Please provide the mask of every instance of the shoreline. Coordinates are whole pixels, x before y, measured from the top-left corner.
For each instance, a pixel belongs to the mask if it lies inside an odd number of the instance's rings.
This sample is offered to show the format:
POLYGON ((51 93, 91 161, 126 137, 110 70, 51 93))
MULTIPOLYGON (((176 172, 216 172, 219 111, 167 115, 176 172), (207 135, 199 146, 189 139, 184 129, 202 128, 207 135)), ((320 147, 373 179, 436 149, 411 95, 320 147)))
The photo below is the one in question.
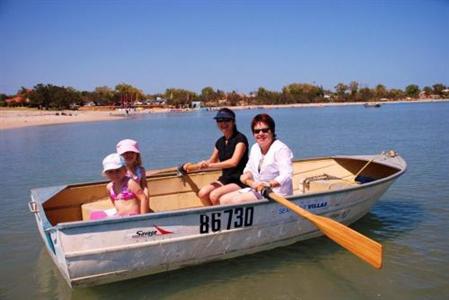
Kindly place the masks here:
MULTIPOLYGON (((5 130, 36 126, 53 125, 73 123, 106 121, 126 119, 130 116, 136 116, 146 114, 163 113, 174 111, 170 109, 150 109, 133 111, 128 114, 123 110, 91 111, 85 110, 69 111, 71 110, 55 111, 45 111, 27 108, 0 108, 0 131, 5 130)), ((230 108, 236 110, 249 109, 266 109, 289 108, 297 108, 338 106, 359 105, 364 105, 366 102, 347 102, 343 103, 322 103, 267 105, 260 105, 238 106, 230 108)), ((412 101, 404 100, 399 101, 377 102, 383 105, 397 103, 422 103, 449 102, 449 99, 420 99, 412 101)), ((173 110, 182 112, 185 110, 173 110)))

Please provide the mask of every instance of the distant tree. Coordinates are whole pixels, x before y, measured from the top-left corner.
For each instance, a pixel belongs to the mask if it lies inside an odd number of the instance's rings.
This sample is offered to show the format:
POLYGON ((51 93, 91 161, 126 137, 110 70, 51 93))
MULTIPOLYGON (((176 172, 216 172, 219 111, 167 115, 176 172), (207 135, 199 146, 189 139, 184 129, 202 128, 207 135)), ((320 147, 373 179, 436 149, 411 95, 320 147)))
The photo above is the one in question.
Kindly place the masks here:
POLYGON ((426 85, 423 89, 423 90, 427 96, 428 96, 432 95, 433 89, 431 87, 427 86, 426 85))
POLYGON ((2 107, 6 106, 6 104, 5 100, 9 98, 9 96, 5 94, 1 93, 0 94, 0 107, 2 107))
POLYGON ((124 106, 128 106, 133 105, 134 102, 137 101, 144 99, 145 97, 144 92, 139 89, 129 84, 123 83, 121 83, 115 86, 114 98, 114 102, 117 104, 120 104, 124 106))
POLYGON ((357 95, 359 87, 359 83, 355 81, 351 81, 348 86, 348 88, 350 92, 350 97, 353 101, 357 100, 357 95))
POLYGON ((401 99, 405 97, 405 92, 403 90, 399 89, 390 89, 388 92, 386 97, 390 99, 395 100, 401 99))
POLYGON ((69 109, 72 104, 77 104, 81 102, 80 92, 70 87, 62 87, 56 86, 49 84, 47 85, 39 84, 34 87, 32 91, 29 95, 30 101, 30 106, 48 109, 50 108, 55 109, 69 109))
POLYGON ((270 91, 262 87, 259 87, 259 88, 255 94, 255 98, 256 102, 255 104, 280 104, 282 100, 282 96, 283 95, 278 92, 272 91, 270 91))
POLYGON ((216 95, 217 93, 217 98, 220 99, 224 99, 226 95, 225 91, 218 89, 217 88, 216 95))
POLYGON ((411 84, 407 86, 405 90, 406 95, 409 97, 415 98, 418 97, 418 96, 420 92, 419 86, 415 84, 411 84))
POLYGON ((198 96, 194 92, 183 89, 170 88, 166 90, 164 95, 167 100, 167 104, 172 105, 176 107, 190 107, 192 102, 192 100, 196 99, 198 96))
POLYGON ((215 90, 211 87, 206 87, 202 89, 201 94, 200 96, 203 101, 208 102, 206 101, 211 101, 215 100, 216 94, 215 90))
POLYGON ((44 85, 40 83, 35 86, 34 87, 30 95, 30 105, 34 107, 49 109, 51 100, 52 93, 51 89, 52 90, 54 86, 50 85, 44 85))
POLYGON ((227 95, 227 101, 228 105, 233 106, 234 106, 238 105, 241 100, 242 100, 242 96, 238 93, 235 91, 233 91, 227 95))
POLYGON ((323 92, 322 88, 317 86, 305 83, 304 84, 300 83, 293 83, 286 86, 282 88, 282 97, 286 103, 308 103, 315 102, 319 98, 323 98, 323 92))
POLYGON ((215 105, 218 105, 218 100, 226 98, 225 97, 225 93, 219 90, 216 90, 216 91, 211 87, 210 86, 208 87, 203 88, 199 97, 204 103, 208 103, 208 105, 215 103, 215 105))
POLYGON ((348 86, 343 83, 338 83, 335 87, 337 98, 340 101, 345 101, 346 99, 346 91, 348 90, 348 86))
POLYGON ((375 93, 372 89, 365 87, 360 89, 358 95, 359 93, 359 97, 360 101, 369 101, 373 99, 375 95, 375 93))
POLYGON ((444 95, 443 94, 443 90, 446 89, 446 86, 441 83, 437 83, 432 86, 433 88, 433 94, 440 96, 444 95))
POLYGON ((95 88, 94 92, 92 93, 92 97, 91 101, 92 101, 97 105, 110 105, 114 104, 114 91, 110 88, 107 86, 100 86, 95 88))
POLYGON ((377 84, 375 88, 375 97, 378 99, 384 98, 386 97, 388 92, 387 89, 384 85, 380 84, 377 84))

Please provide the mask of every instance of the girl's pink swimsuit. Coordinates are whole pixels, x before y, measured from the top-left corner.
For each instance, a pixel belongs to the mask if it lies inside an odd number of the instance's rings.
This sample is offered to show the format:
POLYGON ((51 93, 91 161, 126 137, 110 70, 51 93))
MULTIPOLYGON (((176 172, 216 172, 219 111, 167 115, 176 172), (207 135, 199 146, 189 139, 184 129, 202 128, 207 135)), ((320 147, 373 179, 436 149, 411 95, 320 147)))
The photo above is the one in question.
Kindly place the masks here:
MULTIPOLYGON (((117 195, 114 190, 114 184, 112 187, 109 191, 110 195, 110 197, 113 203, 116 201, 125 201, 137 199, 136 195, 132 192, 129 190, 127 181, 125 181, 125 182, 122 186, 119 193, 117 195)), ((119 214, 122 215, 134 215, 139 214, 139 212, 137 208, 135 212, 130 212, 126 214, 119 214)))

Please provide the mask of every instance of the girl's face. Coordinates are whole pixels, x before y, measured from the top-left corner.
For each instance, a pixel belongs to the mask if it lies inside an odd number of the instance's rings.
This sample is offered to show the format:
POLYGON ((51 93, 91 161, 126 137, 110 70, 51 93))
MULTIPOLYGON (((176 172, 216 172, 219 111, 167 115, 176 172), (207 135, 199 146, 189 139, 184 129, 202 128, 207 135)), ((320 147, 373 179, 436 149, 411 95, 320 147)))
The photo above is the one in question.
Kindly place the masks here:
POLYGON ((252 130, 253 132, 254 137, 257 143, 263 149, 268 149, 271 144, 273 141, 273 134, 271 130, 267 124, 263 122, 260 122, 256 123, 252 130))
POLYGON ((124 153, 123 152, 122 156, 124 159, 127 165, 131 164, 135 162, 137 158, 137 153, 129 151, 124 153))
POLYGON ((106 171, 105 174, 108 179, 113 182, 118 182, 122 180, 126 175, 126 169, 127 168, 123 167, 122 168, 110 170, 106 171))
POLYGON ((231 119, 217 119, 216 122, 217 122, 217 126, 221 132, 222 130, 223 134, 225 134, 231 132, 232 132, 234 125, 234 121, 231 119))

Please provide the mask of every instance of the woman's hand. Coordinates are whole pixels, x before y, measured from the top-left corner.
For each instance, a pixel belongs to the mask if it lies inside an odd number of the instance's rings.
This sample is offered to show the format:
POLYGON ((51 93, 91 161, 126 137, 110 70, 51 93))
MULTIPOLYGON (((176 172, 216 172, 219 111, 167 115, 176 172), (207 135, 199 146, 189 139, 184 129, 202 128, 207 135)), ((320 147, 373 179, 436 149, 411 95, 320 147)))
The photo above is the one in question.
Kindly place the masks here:
POLYGON ((258 192, 260 193, 263 189, 267 187, 271 187, 271 184, 268 182, 260 182, 252 184, 256 186, 252 187, 254 189, 258 192))
POLYGON ((182 166, 182 169, 187 172, 189 171, 189 167, 193 164, 189 162, 186 162, 188 163, 184 163, 182 166))
POLYGON ((209 165, 208 161, 204 161, 204 160, 198 163, 198 164, 200 167, 200 169, 205 169, 209 167, 209 165))

